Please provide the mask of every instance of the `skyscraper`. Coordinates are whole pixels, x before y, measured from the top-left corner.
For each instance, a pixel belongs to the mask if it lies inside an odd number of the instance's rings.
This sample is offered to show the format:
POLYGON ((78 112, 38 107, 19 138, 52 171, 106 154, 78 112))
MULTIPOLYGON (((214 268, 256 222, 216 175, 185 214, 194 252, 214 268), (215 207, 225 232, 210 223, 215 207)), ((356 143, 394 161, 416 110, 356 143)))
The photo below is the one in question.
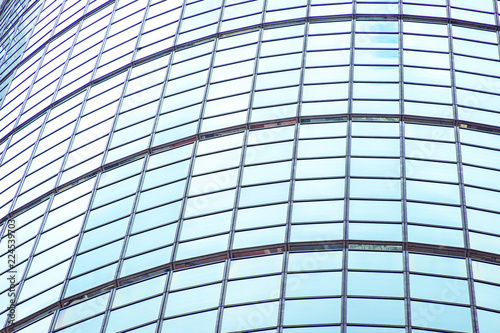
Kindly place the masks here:
POLYGON ((276 333, 500 333, 500 109, 499 0, 356 0, 115 0, 15 0, 2 3, 0 32, 0 332, 186 332, 209 333, 243 332, 276 333))

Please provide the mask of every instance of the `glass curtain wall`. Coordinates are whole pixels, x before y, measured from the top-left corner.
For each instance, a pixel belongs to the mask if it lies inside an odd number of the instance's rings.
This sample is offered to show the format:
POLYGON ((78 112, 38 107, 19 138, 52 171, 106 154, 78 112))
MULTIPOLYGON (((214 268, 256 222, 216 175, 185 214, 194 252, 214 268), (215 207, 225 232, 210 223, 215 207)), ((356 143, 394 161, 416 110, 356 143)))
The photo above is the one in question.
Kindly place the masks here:
POLYGON ((500 105, 499 4, 496 0, 198 0, 17 0, 3 3, 0 23, 0 332, 30 332, 370 333, 498 333, 500 325, 500 105))

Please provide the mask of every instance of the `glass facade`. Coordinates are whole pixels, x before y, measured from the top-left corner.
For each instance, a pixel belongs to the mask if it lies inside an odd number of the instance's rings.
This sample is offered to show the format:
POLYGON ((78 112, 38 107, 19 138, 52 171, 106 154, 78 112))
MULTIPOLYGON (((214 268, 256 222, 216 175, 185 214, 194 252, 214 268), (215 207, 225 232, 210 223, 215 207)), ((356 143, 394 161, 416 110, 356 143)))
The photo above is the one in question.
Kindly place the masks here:
POLYGON ((43 332, 360 333, 498 333, 500 325, 500 98, 499 1, 491 0, 92 0, 15 0, 1 4, 0 27, 0 332, 38 333, 43 332))

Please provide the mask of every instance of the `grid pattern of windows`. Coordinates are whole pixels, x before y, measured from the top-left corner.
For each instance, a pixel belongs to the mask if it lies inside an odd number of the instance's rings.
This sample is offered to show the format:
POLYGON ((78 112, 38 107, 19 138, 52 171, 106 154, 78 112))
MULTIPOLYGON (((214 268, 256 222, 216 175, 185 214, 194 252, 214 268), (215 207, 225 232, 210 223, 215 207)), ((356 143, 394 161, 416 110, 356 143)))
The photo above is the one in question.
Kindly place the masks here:
MULTIPOLYGON (((16 323, 9 325, 9 308, 0 308, 0 332, 109 332, 410 333, 497 333, 500 322, 500 97, 499 14, 500 1, 430 0, 373 1, 313 0, 69 0, 15 1, 4 3, 0 21, 0 276, 15 270, 16 323), (16 267, 8 267, 8 219, 16 224, 16 267)), ((10 280, 0 280, 0 305, 11 302, 10 280)))

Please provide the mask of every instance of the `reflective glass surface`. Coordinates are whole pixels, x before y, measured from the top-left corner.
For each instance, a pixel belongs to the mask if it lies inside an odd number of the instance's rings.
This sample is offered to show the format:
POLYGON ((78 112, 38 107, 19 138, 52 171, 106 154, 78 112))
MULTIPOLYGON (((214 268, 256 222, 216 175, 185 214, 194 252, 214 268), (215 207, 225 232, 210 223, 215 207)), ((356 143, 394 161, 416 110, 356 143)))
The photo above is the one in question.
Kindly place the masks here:
POLYGON ((8 332, 169 332, 339 333, 400 332, 496 333, 500 324, 500 112, 499 1, 433 0, 372 1, 304 0, 16 0, 0 2, 0 276, 0 307, 0 328, 8 332))

